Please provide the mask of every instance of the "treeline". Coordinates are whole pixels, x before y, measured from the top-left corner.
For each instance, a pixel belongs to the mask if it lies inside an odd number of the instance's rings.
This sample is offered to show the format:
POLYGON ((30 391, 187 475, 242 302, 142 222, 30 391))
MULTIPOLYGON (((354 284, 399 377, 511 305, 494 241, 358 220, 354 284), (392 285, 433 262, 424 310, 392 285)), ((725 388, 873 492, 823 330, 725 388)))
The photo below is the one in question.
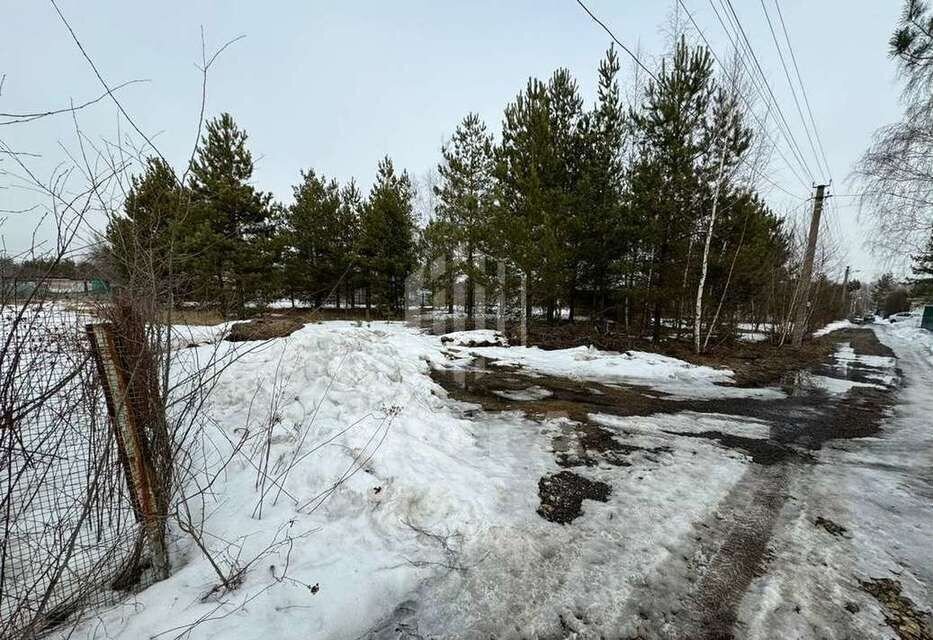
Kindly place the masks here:
POLYGON ((407 173, 398 173, 389 157, 379 163, 377 179, 366 198, 353 181, 343 186, 310 170, 303 172, 291 205, 286 207, 252 186, 254 163, 246 144, 247 136, 227 113, 208 123, 186 180, 181 180, 162 158, 149 158, 143 175, 133 178, 124 207, 124 215, 113 220, 107 229, 107 241, 120 277, 141 280, 136 287, 152 286, 156 295, 218 307, 225 316, 243 316, 249 307, 285 297, 301 302, 321 303, 327 298, 369 305, 377 302, 399 310, 406 276, 413 270, 417 256, 417 231, 412 212, 413 188, 407 173))
MULTIPOLYGON (((451 301, 454 284, 464 283, 466 313, 478 314, 476 287, 494 292, 498 263, 526 283, 528 309, 552 320, 559 318, 614 320, 637 334, 695 331, 696 340, 731 331, 740 322, 781 324, 789 316, 797 284, 792 234, 754 190, 762 160, 739 96, 739 77, 715 74, 710 51, 681 40, 631 105, 623 98, 619 83, 620 61, 611 47, 599 65, 596 103, 587 106, 569 71, 559 68, 546 82, 534 79, 505 107, 500 136, 494 137, 476 114, 467 114, 443 148, 434 193, 437 206, 425 228, 419 230, 413 212, 415 190, 410 177, 384 158, 370 192, 364 195, 353 180, 343 185, 310 169, 302 173, 291 205, 281 205, 252 185, 253 163, 245 134, 227 113, 209 123, 187 177, 180 179, 164 161, 150 158, 143 174, 133 180, 123 215, 110 225, 106 237, 125 279, 136 273, 157 272, 157 282, 170 282, 173 298, 217 305, 228 315, 243 314, 249 305, 285 297, 303 302, 377 306, 396 312, 403 307, 405 281, 419 263, 439 261, 444 267, 428 285, 451 301)), ((823 278, 824 290, 839 286, 823 278)))
POLYGON ((0 278, 7 280, 41 280, 49 278, 60 278, 78 280, 89 280, 97 277, 100 273, 99 265, 92 260, 77 260, 67 257, 56 259, 45 257, 24 258, 20 260, 16 260, 12 257, 0 255, 0 278))

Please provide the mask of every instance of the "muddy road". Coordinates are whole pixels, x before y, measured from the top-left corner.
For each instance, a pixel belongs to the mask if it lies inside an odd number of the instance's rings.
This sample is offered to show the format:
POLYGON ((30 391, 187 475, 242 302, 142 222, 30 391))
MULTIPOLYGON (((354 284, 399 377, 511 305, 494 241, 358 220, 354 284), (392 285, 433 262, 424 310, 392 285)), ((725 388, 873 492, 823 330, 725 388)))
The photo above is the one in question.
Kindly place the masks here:
MULTIPOLYGON (((824 473, 821 451, 847 441, 882 438, 881 427, 896 405, 902 378, 894 353, 868 328, 838 331, 831 335, 835 351, 820 364, 787 374, 776 397, 728 397, 695 399, 670 396, 648 388, 544 376, 477 358, 469 371, 435 371, 432 376, 453 399, 470 403, 477 419, 485 412, 518 412, 530 420, 560 424, 550 445, 559 470, 539 478, 540 518, 572 528, 591 500, 604 502, 615 492, 626 492, 631 474, 614 481, 604 472, 600 480, 590 479, 590 470, 648 465, 670 456, 673 446, 636 443, 631 438, 632 418, 650 418, 673 443, 703 440, 749 460, 738 480, 705 516, 693 522, 683 544, 635 584, 620 606, 618 618, 628 621, 617 637, 589 630, 585 622, 565 623, 565 614, 560 614, 562 637, 703 638, 784 637, 784 631, 798 638, 809 634, 776 628, 754 631, 749 611, 772 572, 779 574, 776 558, 792 545, 801 522, 835 542, 847 540, 848 530, 828 516, 813 514, 824 507, 808 498, 808 483, 819 484, 824 473), (736 421, 753 426, 748 431, 716 427, 736 421)), ((816 606, 808 613, 804 596, 786 595, 776 609, 806 620, 813 637, 859 637, 864 631, 868 614, 852 601, 826 612, 816 606)), ((900 601, 899 583, 875 597, 878 611, 883 611, 887 634, 905 638, 930 638, 929 622, 920 605, 900 601), (900 603, 905 611, 893 612, 890 602, 900 603)), ((875 580, 870 576, 846 575, 839 580, 875 580)), ((864 582, 879 594, 886 582, 864 582)), ((850 562, 840 573, 857 573, 850 562)), ((792 624, 774 617, 774 624, 792 624)))

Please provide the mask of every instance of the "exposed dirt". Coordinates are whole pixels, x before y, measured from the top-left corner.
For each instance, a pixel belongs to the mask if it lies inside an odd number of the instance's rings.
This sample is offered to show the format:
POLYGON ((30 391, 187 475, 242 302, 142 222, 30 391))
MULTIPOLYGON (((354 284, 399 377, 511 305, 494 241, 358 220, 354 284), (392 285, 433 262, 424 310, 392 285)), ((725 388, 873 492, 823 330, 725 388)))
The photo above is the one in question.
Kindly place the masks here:
POLYGON ((611 487, 607 484, 602 482, 589 480, 569 471, 562 471, 558 473, 542 477, 538 484, 538 491, 541 503, 537 511, 539 515, 549 521, 564 524, 569 523, 582 514, 582 503, 584 499, 606 502, 611 492, 611 487))
POLYGON ((872 578, 859 582, 862 589, 877 599, 884 609, 885 613, 885 621, 897 634, 901 640, 933 640, 933 628, 930 624, 930 612, 919 611, 911 600, 902 594, 902 585, 896 580, 885 578, 872 578))
POLYGON ((831 520, 822 516, 818 516, 814 522, 814 526, 822 528, 832 535, 839 537, 847 537, 847 529, 831 520))
POLYGON ((234 324, 225 338, 225 340, 233 342, 267 340, 275 338, 287 337, 302 327, 304 323, 295 318, 288 317, 270 316, 234 324))
MULTIPOLYGON (((488 340, 484 338, 466 338, 464 341, 460 342, 460 346, 467 347, 489 347, 502 346, 502 340, 495 339, 493 340, 488 340)), ((454 339, 448 336, 441 336, 441 344, 447 344, 453 342, 454 339)), ((501 334, 497 337, 505 338, 501 334)))
MULTIPOLYGON (((486 411, 521 411, 533 419, 565 417, 579 424, 584 432, 599 434, 599 428, 591 423, 590 414, 601 413, 624 417, 689 412, 747 417, 767 421, 772 425, 770 439, 745 438, 713 431, 698 433, 668 432, 674 435, 714 439, 724 446, 745 452, 760 464, 774 464, 793 456, 806 460, 805 450, 816 450, 829 439, 865 437, 876 433, 881 419, 893 402, 893 394, 886 388, 856 386, 842 399, 811 389, 796 388, 803 376, 791 374, 799 370, 784 370, 780 373, 789 397, 778 399, 728 398, 697 400, 674 399, 646 387, 610 385, 535 374, 533 378, 518 368, 497 366, 489 360, 481 360, 474 370, 435 370, 431 376, 455 399, 479 405, 486 411), (547 397, 516 401, 498 394, 504 392, 521 392, 532 386, 547 390, 547 397)), ((831 333, 817 351, 825 354, 823 360, 810 366, 819 375, 859 382, 871 368, 866 365, 848 366, 843 373, 829 356, 838 342, 848 342, 857 355, 892 356, 891 350, 879 342, 873 331, 866 329, 849 329, 831 333)), ((580 464, 590 464, 593 460, 581 455, 580 464)), ((802 357, 807 361, 815 351, 802 357)), ((773 358, 767 366, 777 366, 773 358)))
POLYGON ((567 468, 583 466, 595 466, 601 462, 614 466, 631 466, 631 462, 627 459, 631 453, 642 452, 647 458, 657 460, 651 456, 672 452, 671 448, 666 446, 650 447, 643 447, 620 442, 615 434, 596 424, 588 421, 569 425, 568 432, 554 437, 553 447, 558 465, 567 468))
MULTIPOLYGON (((646 339, 582 322, 557 324, 533 323, 527 328, 527 344, 549 350, 591 345, 603 350, 622 352, 629 350, 655 352, 681 359, 694 364, 733 369, 737 386, 762 386, 778 382, 788 371, 808 368, 821 362, 832 350, 835 340, 824 337, 806 342, 799 350, 764 342, 729 341, 711 344, 707 353, 697 355, 690 340, 669 339, 656 344, 646 339)), ((510 328, 509 337, 516 345, 519 339, 516 328, 510 328)))

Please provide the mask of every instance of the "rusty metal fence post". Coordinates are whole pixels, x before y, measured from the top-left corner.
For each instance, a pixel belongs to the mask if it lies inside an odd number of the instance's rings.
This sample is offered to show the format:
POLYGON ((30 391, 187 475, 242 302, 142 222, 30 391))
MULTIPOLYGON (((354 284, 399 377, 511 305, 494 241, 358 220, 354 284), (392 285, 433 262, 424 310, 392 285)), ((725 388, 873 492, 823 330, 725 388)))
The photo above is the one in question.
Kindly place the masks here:
POLYGON ((113 323, 87 324, 86 329, 98 370, 120 458, 136 518, 144 526, 155 580, 167 579, 170 569, 165 533, 169 496, 170 460, 166 460, 168 438, 163 407, 160 401, 155 364, 145 339, 145 327, 131 321, 128 326, 117 329, 113 323))

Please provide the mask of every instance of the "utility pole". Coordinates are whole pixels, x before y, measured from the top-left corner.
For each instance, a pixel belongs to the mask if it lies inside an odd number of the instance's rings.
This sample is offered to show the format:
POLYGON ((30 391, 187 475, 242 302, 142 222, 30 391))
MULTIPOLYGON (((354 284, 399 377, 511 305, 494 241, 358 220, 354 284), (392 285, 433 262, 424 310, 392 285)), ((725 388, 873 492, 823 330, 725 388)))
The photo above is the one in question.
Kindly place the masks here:
POLYGON ((793 340, 793 345, 797 347, 801 346, 805 332, 809 307, 809 293, 812 276, 813 264, 816 248, 826 185, 817 185, 807 245, 802 266, 798 289, 796 313, 794 325, 793 340))
POLYGON ((842 309, 844 318, 848 317, 849 313, 848 302, 848 284, 850 272, 850 266, 846 266, 843 285, 842 294, 842 309))

